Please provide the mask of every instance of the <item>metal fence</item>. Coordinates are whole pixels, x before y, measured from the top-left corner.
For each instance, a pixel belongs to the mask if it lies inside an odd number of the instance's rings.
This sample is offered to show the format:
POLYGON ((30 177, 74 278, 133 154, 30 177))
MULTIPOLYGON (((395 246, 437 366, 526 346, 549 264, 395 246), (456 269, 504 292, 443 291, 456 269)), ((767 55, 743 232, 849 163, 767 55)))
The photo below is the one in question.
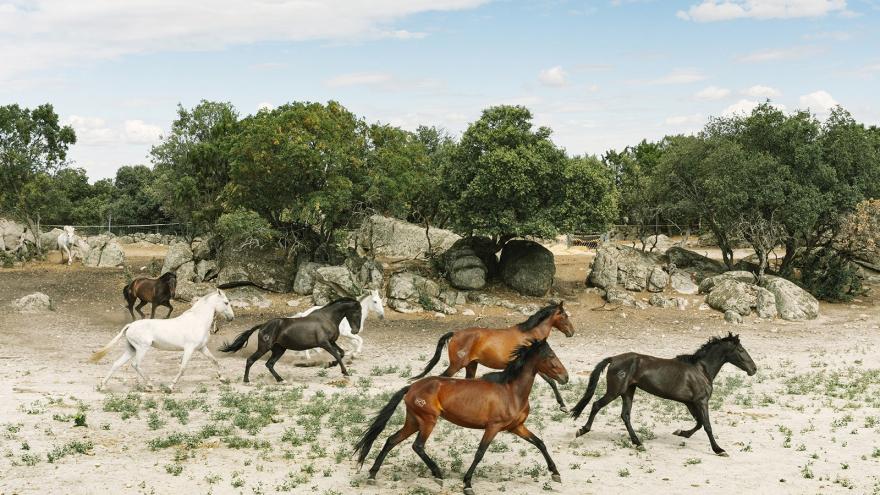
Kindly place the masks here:
MULTIPOLYGON (((186 223, 168 223, 134 224, 127 225, 117 224, 112 224, 109 220, 107 224, 99 225, 71 225, 79 232, 86 235, 95 235, 109 232, 118 236, 129 235, 135 233, 139 233, 182 236, 187 235, 190 231, 190 224, 186 223)), ((43 224, 41 227, 50 228, 62 228, 66 225, 43 224)))

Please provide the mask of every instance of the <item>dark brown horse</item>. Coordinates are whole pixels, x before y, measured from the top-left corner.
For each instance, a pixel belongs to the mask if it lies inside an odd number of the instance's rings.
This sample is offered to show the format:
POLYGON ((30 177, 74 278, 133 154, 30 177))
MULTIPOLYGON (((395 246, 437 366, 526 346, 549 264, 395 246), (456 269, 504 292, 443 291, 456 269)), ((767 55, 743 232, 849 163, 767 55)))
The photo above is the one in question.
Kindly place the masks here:
POLYGON ((378 414, 355 446, 359 468, 364 463, 373 443, 384 429, 402 399, 406 404, 406 417, 403 427, 389 437, 370 470, 368 482, 374 483, 375 477, 386 456, 397 445, 418 431, 413 449, 428 467, 435 478, 442 481, 443 475, 438 466, 424 451, 425 444, 440 417, 465 428, 483 429, 484 433, 473 462, 464 477, 464 492, 472 495, 471 481, 473 474, 489 445, 499 432, 506 431, 518 436, 540 449, 554 481, 561 482, 561 477, 542 440, 524 426, 530 410, 529 398, 535 376, 539 372, 563 384, 568 382, 567 371, 544 339, 522 345, 515 349, 504 371, 488 374, 477 380, 466 380, 443 377, 424 378, 398 391, 378 414))
POLYGON ((274 365, 288 349, 301 351, 316 348, 322 348, 330 354, 340 366, 343 375, 348 376, 348 372, 342 361, 345 352, 336 342, 340 334, 339 325, 342 319, 347 319, 351 326, 353 334, 357 334, 360 330, 362 308, 360 302, 352 298, 340 298, 304 317, 275 318, 239 334, 232 343, 226 343, 219 350, 223 352, 236 352, 246 345, 250 335, 259 330, 258 348, 247 360, 243 382, 249 382, 249 372, 251 367, 261 356, 270 351, 272 353, 265 365, 278 382, 284 381, 275 370, 274 365))
POLYGON ((729 333, 727 337, 711 339, 693 354, 680 355, 673 359, 666 359, 635 353, 627 353, 603 359, 590 375, 587 391, 571 413, 574 418, 578 417, 592 398, 602 371, 608 365, 606 394, 594 403, 587 423, 576 433, 577 437, 589 432, 596 415, 602 408, 621 395, 623 399, 621 416, 633 444, 641 447, 641 442, 635 433, 630 422, 630 413, 636 388, 663 398, 684 403, 696 421, 696 426, 688 430, 675 430, 674 435, 688 438, 701 427, 705 429, 714 453, 726 457, 726 452, 715 442, 709 418, 708 402, 713 390, 712 384, 718 372, 725 363, 731 363, 751 376, 756 373, 756 366, 749 354, 740 343, 739 336, 729 333))
MULTIPOLYGON (((439 339, 434 355, 423 372, 411 379, 416 380, 427 375, 439 361, 444 345, 448 344, 448 353, 449 365, 440 376, 453 377, 462 368, 466 368, 466 378, 474 378, 479 364, 494 369, 503 369, 507 366, 511 353, 518 347, 529 341, 547 339, 552 329, 556 328, 568 337, 574 336, 574 329, 562 302, 548 306, 538 311, 525 321, 514 326, 501 329, 472 327, 445 334, 439 339)), ((567 410, 555 382, 542 375, 553 390, 557 402, 562 410, 567 410)))
POLYGON ((169 308, 165 318, 168 318, 173 310, 170 300, 174 298, 176 294, 176 288, 177 278, 175 272, 167 272, 157 278, 137 278, 127 285, 123 290, 123 295, 127 303, 127 306, 133 320, 136 319, 132 310, 135 303, 139 298, 141 302, 135 308, 142 318, 146 318, 141 308, 148 303, 152 303, 151 310, 151 319, 155 317, 156 306, 165 306, 169 308))

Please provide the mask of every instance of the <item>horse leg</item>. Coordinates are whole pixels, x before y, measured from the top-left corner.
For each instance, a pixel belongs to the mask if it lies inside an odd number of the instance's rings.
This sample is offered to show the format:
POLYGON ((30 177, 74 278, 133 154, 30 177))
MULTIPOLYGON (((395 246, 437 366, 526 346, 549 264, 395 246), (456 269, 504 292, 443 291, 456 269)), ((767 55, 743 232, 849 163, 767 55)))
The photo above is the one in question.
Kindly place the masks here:
POLYGON ((593 403, 590 415, 585 425, 576 433, 576 437, 580 436, 590 431, 594 420, 599 411, 619 396, 621 392, 613 391, 609 387, 605 395, 593 403))
POLYGON ((702 428, 702 422, 700 416, 699 410, 692 404, 688 403, 686 405, 689 411, 696 421, 696 426, 689 430, 677 430, 672 434, 686 438, 690 438, 696 431, 702 428))
POLYGON ((270 372, 275 378, 278 383, 283 382, 283 378, 274 370, 274 365, 281 357, 285 353, 286 349, 279 344, 275 344, 271 350, 272 353, 269 359, 267 360, 266 365, 270 372))
POLYGON ((472 379, 476 376, 476 372, 478 367, 478 362, 476 361, 472 361, 465 367, 466 373, 466 378, 468 379, 472 379))
MULTIPOLYGON (((331 341, 330 344, 332 346, 336 349, 342 359, 345 355, 345 351, 342 347, 338 345, 336 341, 331 341)), ((327 364, 330 367, 336 366, 338 364, 335 362, 331 362, 327 364)), ((341 363, 341 358, 340 361, 341 363)))
POLYGON ((135 349, 135 354, 134 358, 132 362, 132 366, 144 381, 146 386, 150 387, 151 380, 145 375, 142 370, 140 365, 149 347, 139 347, 135 349))
POLYGON ((524 424, 521 424, 510 432, 522 438, 539 449, 547 463, 548 469, 551 472, 553 481, 561 482, 561 477, 555 464, 548 452, 545 445, 542 440, 524 426, 524 424))
POLYGON ((635 389, 635 385, 631 385, 622 396, 622 404, 621 417, 625 425, 631 440, 634 445, 638 447, 642 446, 642 443, 636 434, 631 424, 630 416, 635 389))
POLYGON ((431 418, 431 421, 424 421, 419 424, 419 433, 412 447, 413 449, 431 471, 432 475, 442 485, 443 476, 442 472, 436 462, 431 459, 424 450, 424 446, 433 429, 436 424, 436 418, 431 418))
POLYGON ((556 381, 541 374, 540 376, 546 381, 551 388, 554 394, 556 400, 559 406, 559 409, 564 412, 568 412, 567 408, 557 386, 556 381))
POLYGON ((369 471, 368 483, 375 483, 375 477, 385 458, 390 451, 397 445, 417 431, 419 430, 417 418, 408 411, 405 422, 402 428, 388 438, 369 471))
POLYGON ((135 300, 127 300, 127 308, 129 311, 133 321, 137 320, 135 318, 133 309, 135 300))
POLYGON ((116 370, 126 364, 135 354, 135 350, 130 343, 126 342, 126 346, 124 352, 113 364, 109 372, 99 385, 98 388, 100 390, 104 388, 104 387, 116 370))
POLYGON ((188 363, 192 355, 194 349, 190 347, 185 347, 183 353, 180 370, 173 380, 169 388, 173 392, 174 389, 178 381, 183 374, 188 363))
POLYGON ((363 339, 358 335, 348 334, 350 335, 345 335, 353 344, 355 348, 352 353, 352 357, 358 354, 362 351, 363 339))
POLYGON ((342 357, 338 351, 334 343, 328 341, 321 344, 321 348, 328 352, 336 361, 339 365, 344 376, 348 376, 350 375, 342 361, 342 357))
POLYGON ((262 343, 264 341, 260 338, 260 344, 257 349, 246 361, 246 365, 245 369, 243 383, 249 383, 249 372, 251 367, 260 357, 270 350, 266 348, 265 349, 262 343))
POLYGON ((703 427, 707 434, 713 451, 716 455, 727 457, 728 455, 724 449, 719 446, 714 438, 709 418, 708 406, 708 402, 705 400, 697 405, 700 414, 700 418, 702 421, 703 427))
POLYGON ((155 301, 153 302, 151 302, 151 314, 150 319, 154 319, 155 317, 156 304, 155 301))
POLYGON ((499 429, 493 425, 486 429, 479 445, 473 461, 466 473, 464 477, 464 491, 465 495, 474 495, 474 492, 471 486, 471 480, 474 472, 477 466, 482 459, 490 443, 498 433, 499 429))
POLYGON ((173 307, 170 303, 170 300, 161 305, 167 306, 169 309, 168 313, 166 315, 165 319, 168 319, 174 308, 173 307))
POLYGON ((218 379, 222 379, 221 369, 222 369, 220 364, 218 360, 213 355, 208 348, 206 345, 199 349, 202 354, 206 357, 215 365, 218 379))
POLYGON ((146 300, 141 299, 139 304, 135 307, 135 310, 140 314, 141 318, 142 319, 146 318, 144 314, 141 310, 141 308, 147 304, 146 300))

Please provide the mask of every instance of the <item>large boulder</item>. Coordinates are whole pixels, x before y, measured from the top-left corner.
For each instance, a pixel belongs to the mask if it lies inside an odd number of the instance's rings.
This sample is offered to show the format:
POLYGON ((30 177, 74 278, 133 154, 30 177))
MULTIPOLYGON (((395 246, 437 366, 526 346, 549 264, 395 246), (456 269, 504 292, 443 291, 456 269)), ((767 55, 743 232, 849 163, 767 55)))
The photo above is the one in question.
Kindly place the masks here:
POLYGON ((12 251, 16 250, 18 247, 20 239, 25 230, 25 226, 14 221, 2 218, 0 218, 0 236, 2 238, 5 249, 12 251))
POLYGON ((361 287, 356 283, 355 278, 347 266, 325 266, 318 268, 315 272, 315 281, 312 294, 314 304, 322 306, 327 304, 341 297, 358 297, 361 293, 361 287))
POLYGON ((617 263, 618 249, 614 244, 606 243, 597 249, 597 253, 587 279, 587 285, 607 289, 614 287, 617 282, 617 275, 618 267, 617 263))
POLYGON ((193 252, 189 244, 184 242, 175 242, 170 245, 166 254, 162 269, 162 273, 176 270, 185 263, 194 261, 193 252))
POLYGON ((395 274, 390 278, 388 286, 388 306, 399 312, 408 313, 425 310, 436 311, 448 314, 453 314, 457 311, 441 297, 441 290, 439 285, 435 282, 419 275, 408 272, 400 272, 395 274))
POLYGON ((636 301, 630 293, 616 287, 612 287, 606 290, 605 298, 608 303, 613 304, 619 304, 619 305, 632 307, 636 306, 636 301))
POLYGON ((40 237, 41 241, 42 248, 45 250, 51 250, 58 249, 58 238, 64 231, 57 227, 47 232, 41 233, 40 237))
MULTIPOLYGON (((485 260, 496 260, 494 253, 487 253, 481 245, 480 238, 469 237, 458 240, 444 254, 442 258, 443 267, 450 284, 456 288, 466 290, 478 290, 485 286, 492 272, 485 260)), ((493 265, 493 269, 497 271, 497 260, 493 265)))
POLYGON ((756 284, 756 277, 752 272, 735 270, 737 271, 728 271, 721 274, 705 278, 699 283, 699 293, 707 294, 710 293, 717 284, 726 279, 734 279, 747 284, 756 284))
POLYGON ((116 267, 124 264, 125 260, 125 254, 120 244, 113 238, 102 237, 90 243, 90 248, 84 260, 84 265, 92 267, 116 267))
POLYGON ((755 307, 757 303, 757 295, 755 290, 755 286, 742 282, 732 278, 725 278, 715 285, 711 292, 706 298, 706 303, 712 308, 722 312, 733 311, 745 316, 751 312, 751 308, 755 307))
POLYGON ((226 247, 220 251, 217 261, 219 269, 217 280, 218 284, 240 281, 250 281, 273 290, 281 292, 290 292, 296 276, 296 258, 295 253, 286 251, 285 249, 273 246, 266 247, 236 248, 226 247))
POLYGON ((314 287, 318 269, 327 266, 320 263, 305 261, 299 264, 293 286, 293 291, 301 295, 307 295, 312 294, 314 287))
POLYGON ((778 314, 778 311, 776 305, 776 298, 774 294, 768 290, 762 287, 756 287, 756 304, 755 311, 760 318, 771 319, 775 318, 778 314))
POLYGON ((669 263, 674 265, 678 269, 691 273, 697 282, 701 282, 705 278, 725 272, 726 268, 724 264, 719 261, 711 259, 698 253, 683 248, 678 246, 673 246, 666 251, 665 255, 669 263))
POLYGON ((447 251, 461 237, 451 231, 433 228, 429 229, 427 235, 423 226, 388 217, 373 215, 364 221, 357 234, 357 242, 360 253, 364 255, 407 258, 423 258, 429 249, 428 239, 430 238, 430 249, 439 252, 447 251))
POLYGON ((523 294, 531 296, 544 296, 551 288, 555 272, 555 266, 553 254, 545 247, 533 241, 523 240, 512 240, 507 242, 502 250, 500 262, 500 273, 505 284, 523 294))
POLYGON ((213 284, 207 283, 197 283, 185 281, 178 281, 175 293, 175 298, 179 300, 188 301, 192 301, 197 298, 208 294, 216 290, 216 288, 213 284))
POLYGON ((12 306, 18 311, 24 313, 35 313, 54 310, 54 302, 49 296, 41 292, 37 292, 25 296, 12 302, 12 306))
POLYGON ((352 273, 357 284, 362 290, 371 289, 382 289, 384 282, 384 269, 382 265, 374 259, 371 259, 358 256, 349 256, 345 261, 345 265, 352 273))
POLYGON ((663 234, 653 235, 641 239, 645 246, 646 251, 659 254, 663 254, 671 247, 675 244, 670 238, 663 234))
POLYGON ((211 241, 211 237, 202 238, 202 236, 194 239, 191 245, 192 257, 195 261, 207 260, 212 258, 211 241))
MULTIPOLYGON (((607 289, 620 283, 626 290, 643 291, 648 285, 648 279, 660 261, 660 257, 656 254, 644 252, 635 248, 610 243, 606 243, 599 247, 587 280, 588 285, 607 289)), ((654 283, 662 283, 661 275, 656 273, 654 283)))
POLYGON ((670 287, 676 292, 682 294, 693 295, 698 293, 699 289, 698 285, 694 282, 690 273, 679 270, 675 270, 670 277, 670 287))
POLYGON ((216 277, 217 273, 217 263, 213 260, 201 259, 195 265, 195 276, 194 280, 197 282, 202 282, 210 279, 216 277))
POLYGON ((194 282, 198 281, 196 275, 196 265, 194 261, 189 261, 182 264, 175 269, 176 274, 178 283, 183 282, 194 282))
POLYGON ((668 274, 660 267, 653 267, 648 276, 647 287, 648 291, 653 292, 660 292, 664 291, 669 282, 670 278, 668 274))
POLYGON ((786 320, 796 321, 814 319, 818 316, 819 310, 819 303, 813 296, 792 282, 780 277, 765 275, 759 285, 775 295, 776 308, 780 317, 786 320))

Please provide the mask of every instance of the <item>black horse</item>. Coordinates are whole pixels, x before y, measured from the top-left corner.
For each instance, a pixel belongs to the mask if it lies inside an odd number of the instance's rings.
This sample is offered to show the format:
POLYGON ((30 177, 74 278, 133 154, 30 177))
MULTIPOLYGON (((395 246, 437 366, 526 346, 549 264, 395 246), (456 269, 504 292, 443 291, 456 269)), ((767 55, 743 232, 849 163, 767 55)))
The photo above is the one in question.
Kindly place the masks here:
POLYGON ((756 366, 749 354, 740 343, 739 336, 729 333, 727 337, 711 339, 693 354, 680 355, 673 359, 666 359, 635 353, 627 353, 603 359, 591 374, 586 392, 573 410, 572 415, 576 419, 593 397, 602 371, 608 365, 606 394, 594 403, 587 423, 576 433, 577 437, 589 432, 596 415, 600 410, 619 396, 623 397, 621 416, 634 445, 641 446, 641 442, 635 433, 630 422, 630 413, 636 388, 666 399, 684 403, 696 421, 696 426, 688 430, 676 430, 674 434, 688 439, 701 427, 705 429, 714 452, 722 456, 727 456, 726 452, 715 442, 709 418, 708 402, 713 390, 712 383, 724 363, 731 363, 751 376, 756 373, 756 366))
POLYGON ((151 319, 155 317, 155 310, 157 306, 165 306, 169 308, 166 318, 168 318, 173 310, 173 308, 170 302, 176 295, 176 289, 177 277, 174 272, 167 272, 157 278, 137 278, 123 288, 123 295, 126 300, 127 307, 134 321, 136 319, 132 310, 135 302, 140 298, 140 302, 135 309, 140 314, 141 318, 146 318, 141 308, 148 303, 152 303, 151 308, 151 319))
POLYGON ((258 349, 247 359, 243 382, 249 382, 249 372, 251 367, 262 355, 271 350, 272 354, 265 364, 278 382, 284 381, 274 370, 274 365, 288 349, 295 350, 304 350, 316 348, 322 348, 335 358, 345 376, 349 375, 342 360, 345 351, 335 343, 339 336, 339 323, 345 317, 352 327, 352 333, 356 335, 360 331, 361 313, 361 305, 357 300, 350 298, 340 298, 304 317, 298 318, 275 318, 239 334, 232 343, 226 343, 219 349, 223 352, 234 352, 244 348, 251 334, 259 329, 258 349))

